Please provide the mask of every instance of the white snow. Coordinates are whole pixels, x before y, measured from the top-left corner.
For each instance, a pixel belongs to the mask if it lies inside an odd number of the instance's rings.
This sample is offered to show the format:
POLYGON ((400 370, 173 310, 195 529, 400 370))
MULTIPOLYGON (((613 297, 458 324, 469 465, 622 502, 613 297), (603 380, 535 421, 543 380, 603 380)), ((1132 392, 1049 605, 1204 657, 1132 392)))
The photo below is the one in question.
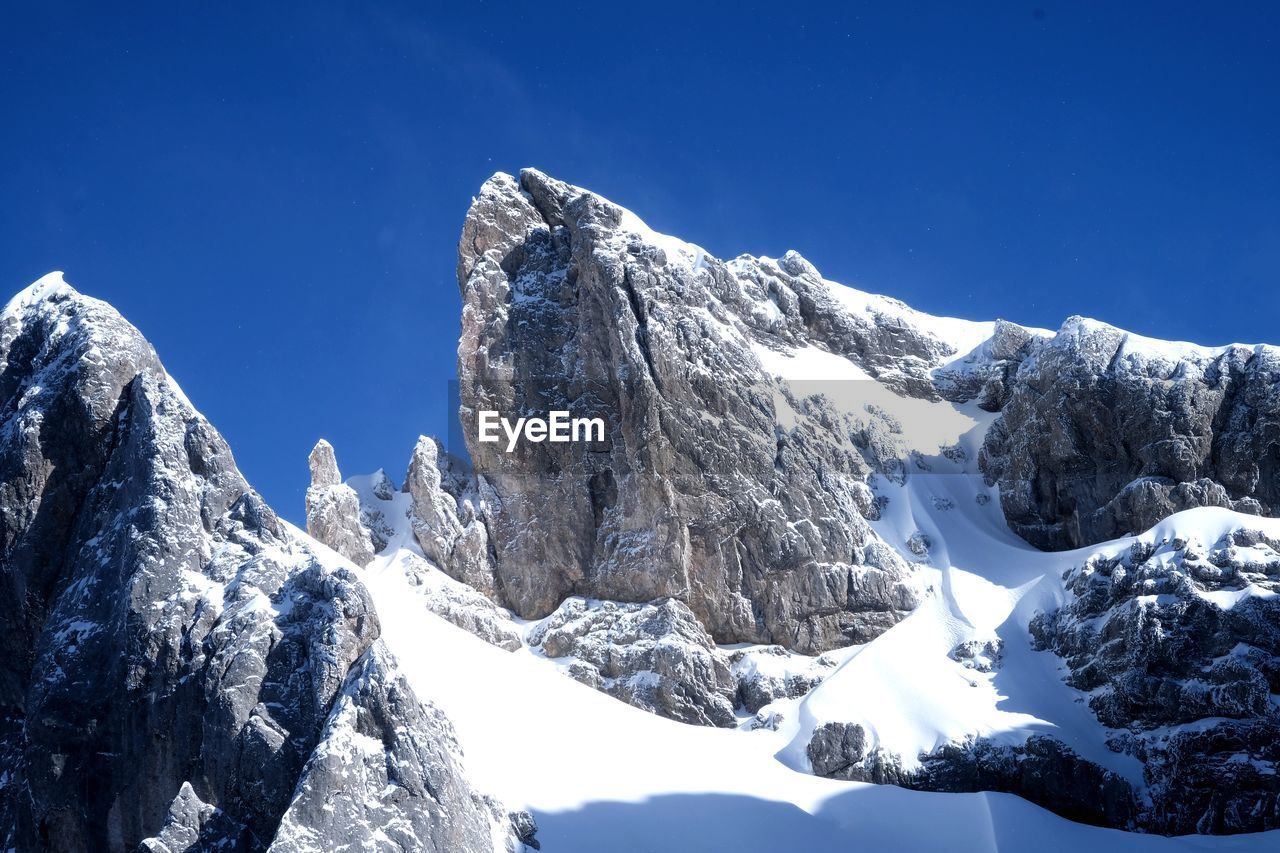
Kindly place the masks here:
POLYGON ((680 263, 694 271, 701 267, 707 252, 700 247, 672 236, 659 233, 648 226, 641 218, 631 211, 621 207, 622 213, 620 224, 622 230, 639 236, 643 241, 662 249, 669 262, 680 263))
MULTIPOLYGON (((1250 836, 1161 838, 1071 823, 1010 794, 941 794, 823 779, 809 774, 803 748, 814 725, 827 720, 862 722, 877 745, 908 756, 975 733, 1016 744, 1032 732, 1053 732, 1086 757, 1140 783, 1140 765, 1105 748, 1105 733, 1076 692, 1064 684, 1056 657, 1029 650, 1024 627, 1035 610, 1055 605, 1063 595, 1059 573, 1095 551, 1119 555, 1137 538, 1158 541, 1174 529, 1212 543, 1244 521, 1280 535, 1280 524, 1215 509, 1182 512, 1146 534, 1077 552, 1040 553, 1007 530, 995 494, 961 464, 937 457, 934 472, 913 474, 902 487, 879 480, 875 488, 890 499, 876 532, 896 546, 917 530, 931 539, 929 563, 921 568, 937 592, 907 619, 869 644, 829 654, 841 664, 836 672, 803 699, 775 702, 765 710, 783 721, 776 731, 687 726, 635 708, 570 679, 555 662, 526 647, 512 653, 488 644, 425 609, 420 587, 410 585, 400 561, 414 546, 401 512, 388 513, 395 527, 391 544, 362 573, 382 623, 382 637, 416 692, 438 705, 455 725, 468 776, 478 789, 536 814, 542 848, 550 853, 725 851, 729 853, 872 850, 923 851, 1104 851, 1271 850, 1280 842, 1280 832, 1250 836), (977 673, 947 656, 957 642, 1007 635, 1003 660, 994 674, 977 673)), ((347 482, 367 490, 373 482, 353 478, 347 482)))
MULTIPOLYGON (((995 323, 991 321, 973 321, 956 318, 934 316, 918 311, 895 299, 880 295, 868 293, 840 283, 823 279, 831 295, 854 315, 869 319, 880 318, 897 321, 927 332, 950 345, 958 356, 963 356, 979 346, 994 334, 995 323)), ((1051 334, 1042 330, 1032 330, 1037 333, 1051 334)))
MULTIPOLYGON (((863 417, 872 408, 885 412, 899 423, 901 438, 906 447, 928 455, 937 454, 947 447, 959 443, 976 429, 983 432, 994 416, 971 405, 963 405, 904 396, 893 391, 848 359, 813 345, 782 352, 753 341, 752 349, 765 371, 785 382, 798 398, 821 394, 842 411, 863 417)), ((781 395, 775 395, 775 408, 780 416, 780 426, 790 429, 796 425, 796 413, 781 395)))
MULTIPOLYGON (((1009 794, 936 794, 823 779, 791 770, 773 756, 786 745, 786 732, 725 730, 688 726, 643 712, 569 679, 528 650, 506 653, 422 610, 402 574, 377 562, 363 573, 383 624, 383 637, 416 691, 435 702, 454 722, 467 771, 478 788, 503 799, 508 806, 532 808, 540 824, 539 838, 548 853, 721 851, 739 853, 847 851, 853 849, 910 851, 1085 850, 1271 850, 1280 840, 1280 832, 1254 836, 1167 838, 1131 834, 1070 823, 1009 794)), ((981 621, 998 618, 998 611, 966 614, 981 621)), ((888 672, 890 683, 903 672, 888 672)))

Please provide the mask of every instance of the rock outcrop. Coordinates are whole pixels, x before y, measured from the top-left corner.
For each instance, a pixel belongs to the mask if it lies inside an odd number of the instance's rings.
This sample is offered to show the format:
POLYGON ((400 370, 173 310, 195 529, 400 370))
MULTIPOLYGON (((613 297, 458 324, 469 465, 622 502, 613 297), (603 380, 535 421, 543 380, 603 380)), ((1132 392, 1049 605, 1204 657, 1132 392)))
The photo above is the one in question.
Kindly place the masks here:
POLYGON ((816 687, 836 666, 836 661, 825 655, 814 658, 795 654, 777 646, 764 646, 737 650, 729 653, 732 674, 737 682, 737 703, 750 713, 756 714, 768 705, 780 699, 798 699, 816 687))
POLYGON ((1133 830, 1140 807, 1140 798, 1124 778, 1082 758, 1058 739, 1034 734, 1018 745, 998 744, 981 737, 947 745, 920 757, 915 767, 906 770, 900 757, 867 748, 865 731, 860 724, 829 722, 816 728, 805 752, 813 772, 822 777, 882 784, 889 784, 916 790, 957 793, 992 791, 1012 793, 1070 819, 1103 826, 1133 830))
POLYGON ((411 550, 401 549, 393 559, 393 567, 407 578, 408 582, 421 595, 423 608, 491 644, 509 651, 514 651, 523 647, 523 631, 515 622, 513 614, 473 588, 452 578, 411 550))
POLYGON ((343 482, 332 445, 321 438, 309 455, 311 483, 306 493, 306 518, 308 534, 359 566, 366 566, 381 547, 376 545, 372 532, 361 520, 361 504, 355 491, 343 482))
POLYGON ((453 578, 491 596, 496 594, 487 527, 476 511, 479 499, 472 481, 434 439, 420 437, 413 451, 404 484, 404 492, 411 497, 409 515, 414 536, 424 555, 453 578))
MULTIPOLYGON (((519 844, 508 817, 471 790, 460 770, 447 720, 428 712, 391 670, 368 595, 351 570, 292 533, 241 477, 222 438, 186 401, 141 335, 108 306, 77 293, 54 276, 44 279, 12 300, 0 316, 0 708, 0 754, 6 759, 0 785, 0 847, 24 850, 266 850, 327 850, 377 822, 392 805, 400 814, 403 846, 426 850, 491 851, 498 836, 519 844), (345 826, 338 827, 318 802, 341 804, 345 826)), ((337 476, 320 457, 319 475, 330 487, 337 476)))
POLYGON ((645 710, 685 723, 729 727, 737 723, 733 710, 737 685, 727 661, 685 604, 671 598, 646 604, 592 603, 580 598, 570 598, 529 632, 529 644, 543 654, 562 663, 566 672, 577 680, 645 710))
POLYGON ((955 353, 949 345, 906 319, 910 310, 887 299, 858 312, 846 308, 810 264, 792 252, 779 261, 744 257, 726 264, 693 247, 653 233, 634 216, 595 195, 526 169, 518 180, 499 173, 486 183, 468 213, 459 250, 458 275, 464 302, 459 367, 462 424, 487 516, 495 592, 523 618, 544 618, 571 595, 637 603, 668 597, 684 602, 718 642, 774 643, 809 653, 874 638, 915 606, 918 594, 906 564, 878 542, 863 517, 875 509, 864 481, 869 473, 902 461, 882 458, 876 441, 819 409, 797 429, 791 400, 761 362, 783 348, 811 346, 898 391, 937 399, 930 372, 955 353), (513 450, 477 440, 478 413, 487 409, 512 417, 561 410, 606 421, 605 440, 591 443, 521 443, 513 450))
POLYGON ((1280 710, 1273 701, 1280 688, 1280 540, 1257 530, 1237 527, 1214 539, 1145 537, 1120 554, 1096 554, 1067 575, 1069 599, 1061 609, 1040 616, 1030 625, 1035 641, 1065 658, 1071 685, 1089 694, 1089 704, 1102 724, 1119 731, 1111 745, 1143 761, 1152 804, 1137 820, 1145 827, 1168 834, 1260 831, 1280 827, 1280 710))
POLYGON ((1005 377, 1001 415, 987 436, 982 461, 987 477, 1000 485, 1002 506, 1011 527, 1034 545, 1050 549, 1073 548, 1143 531, 1173 512, 1201 506, 1221 506, 1252 514, 1273 515, 1280 501, 1280 396, 1273 381, 1280 372, 1280 348, 1232 346, 1218 350, 1146 340, 1099 322, 1076 317, 1069 319, 1052 339, 1032 341, 1011 378, 1005 377))

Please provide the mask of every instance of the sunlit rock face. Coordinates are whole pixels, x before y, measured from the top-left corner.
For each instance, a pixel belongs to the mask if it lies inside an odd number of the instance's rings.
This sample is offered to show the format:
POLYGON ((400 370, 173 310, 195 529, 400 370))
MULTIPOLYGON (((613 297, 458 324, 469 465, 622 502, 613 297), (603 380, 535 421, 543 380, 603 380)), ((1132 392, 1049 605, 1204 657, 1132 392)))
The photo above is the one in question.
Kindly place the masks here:
MULTIPOLYGON (((866 386, 939 401, 932 371, 957 354, 955 347, 907 319, 909 310, 887 299, 885 309, 850 310, 804 258, 716 260, 694 246, 653 233, 632 214, 592 194, 526 169, 518 180, 500 173, 485 184, 468 213, 459 252, 459 277, 464 303, 459 360, 463 431, 486 506, 496 592, 524 617, 544 617, 572 594, 637 603, 670 596, 684 602, 718 641, 770 642, 811 652, 876 637, 914 607, 919 594, 906 563, 879 543, 864 519, 876 511, 865 481, 876 470, 900 475, 908 450, 894 442, 900 426, 856 400, 850 410, 786 393, 768 364, 810 347, 842 364, 866 386), (605 441, 582 444, 521 443, 513 450, 476 440, 478 412, 494 410, 512 415, 562 410, 606 420, 605 441)), ((979 390, 997 371, 991 369, 974 381, 979 390)))

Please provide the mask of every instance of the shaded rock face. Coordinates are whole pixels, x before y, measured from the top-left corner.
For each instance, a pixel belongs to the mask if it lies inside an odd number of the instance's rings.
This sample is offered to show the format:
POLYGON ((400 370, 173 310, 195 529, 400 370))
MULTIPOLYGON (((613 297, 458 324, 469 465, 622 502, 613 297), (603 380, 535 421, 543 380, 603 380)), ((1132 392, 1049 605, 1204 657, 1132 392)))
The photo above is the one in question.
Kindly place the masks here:
POLYGON ((1000 486, 1002 506, 1012 528, 1033 544, 1048 549, 1072 548, 1143 531, 1172 512, 1200 506, 1223 506, 1247 513, 1272 515, 1280 497, 1280 397, 1273 382, 1280 373, 1280 349, 1236 346, 1220 351, 1170 345, 1153 347, 1116 328, 1080 318, 1070 318, 1050 341, 1033 341, 1011 380, 1004 382, 1002 414, 987 436, 982 457, 983 471, 1000 486))
POLYGON ((562 661, 566 672, 577 680, 645 710, 685 723, 730 727, 737 722, 732 710, 737 684, 723 655, 714 648, 714 643, 686 605, 672 598, 647 604, 590 603, 580 598, 571 598, 529 632, 528 643, 548 657, 562 661))
POLYGON ((984 739, 948 744, 921 758, 919 766, 906 771, 897 757, 867 750, 865 732, 859 724, 831 722, 816 728, 806 750, 813 773, 823 777, 881 784, 890 784, 917 790, 958 793, 993 791, 1015 794, 1070 819, 1102 826, 1133 828, 1140 802, 1128 782, 1114 773, 1084 759, 1057 739, 1035 734, 1020 745, 998 745, 984 739))
POLYGON ((860 779, 861 773, 860 766, 867 754, 865 731, 861 725, 848 723, 828 722, 818 727, 814 732, 806 751, 813 773, 819 776, 842 779, 860 779))
POLYGON ((1117 555, 1096 555, 1066 575, 1069 600, 1060 610, 1038 616, 1030 626, 1036 642, 1062 656, 1070 669, 1069 683, 1090 694, 1089 705, 1103 724, 1123 731, 1110 744, 1143 760, 1153 806, 1139 817, 1140 825, 1163 834, 1245 832, 1280 828, 1280 777, 1277 773, 1280 711, 1271 699, 1280 686, 1280 543, 1256 530, 1235 529, 1208 543, 1192 539, 1141 540, 1117 555))
POLYGON ((907 775, 899 784, 921 790, 956 792, 996 791, 1013 793, 1069 819, 1091 824, 1131 829, 1140 804, 1129 783, 1119 776, 1082 758, 1056 738, 1035 735, 1019 746, 1000 746, 983 740, 962 744, 948 744, 924 759, 920 768, 907 775))
POLYGON ((889 550, 870 559, 866 549, 877 543, 863 516, 873 510, 864 479, 887 462, 832 421, 818 433, 780 429, 779 390, 753 347, 814 345, 847 358, 891 388, 936 398, 929 371, 951 353, 947 344, 908 324, 845 311, 808 263, 794 253, 777 262, 744 257, 727 264, 647 231, 638 220, 601 198, 526 169, 519 180, 499 174, 485 184, 467 216, 459 250, 459 279, 464 303, 458 365, 462 424, 487 514, 496 595, 524 618, 544 618, 571 595, 639 603, 669 596, 684 602, 719 642, 775 643, 809 653, 874 638, 915 606, 918 598, 907 565, 889 550), (515 450, 477 440, 478 413, 486 409, 511 417, 561 410, 606 421, 605 440, 589 443, 519 443, 515 450))
POLYGON ((824 655, 814 658, 793 654, 778 646, 765 646, 756 648, 735 650, 728 655, 732 673, 738 685, 737 703, 754 715, 768 705, 780 699, 797 699, 808 693, 836 668, 837 662, 824 655))
POLYGON ((0 754, 6 762, 0 789, 0 845, 19 850, 263 850, 275 842, 287 812, 298 850, 329 850, 336 842, 314 812, 296 811, 295 792, 347 799, 347 814, 375 819, 385 797, 396 796, 410 820, 416 850, 493 850, 494 827, 508 827, 507 818, 468 789, 454 757, 421 745, 452 743, 446 720, 412 717, 410 694, 386 672, 370 597, 347 567, 324 564, 246 485, 221 437, 177 392, 144 339, 109 307, 49 278, 18 295, 0 316, 0 644, 0 754), (361 730, 403 759, 393 794, 376 775, 327 767, 317 756, 339 753, 342 714, 364 715, 361 730), (457 835, 428 832, 435 810, 446 809, 457 835), (403 726, 415 727, 415 749, 396 747, 403 726), (410 780, 430 776, 442 783, 428 791, 410 780), (388 690, 404 701, 387 702, 388 690))

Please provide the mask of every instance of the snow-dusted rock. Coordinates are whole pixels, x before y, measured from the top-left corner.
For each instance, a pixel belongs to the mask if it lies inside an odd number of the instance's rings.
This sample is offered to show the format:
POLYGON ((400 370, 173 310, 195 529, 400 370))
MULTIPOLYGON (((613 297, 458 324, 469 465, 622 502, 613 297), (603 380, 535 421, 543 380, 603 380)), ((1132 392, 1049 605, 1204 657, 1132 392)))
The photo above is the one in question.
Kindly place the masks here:
POLYGON ((1200 506, 1223 506, 1249 513, 1271 515, 1280 504, 1280 398, 1273 380, 1280 368, 1280 348, 1236 345, 1217 349, 1149 340, 1096 321, 1073 316, 1051 339, 1034 342, 1007 387, 1007 401, 983 448, 984 471, 1001 486, 1001 503, 1012 528, 1037 546, 1056 549, 1076 547, 1144 530, 1173 512, 1200 506))
POLYGON ((737 702, 754 715, 767 705, 779 699, 797 699, 816 687, 836 666, 836 661, 826 656, 810 657, 789 652, 777 645, 734 650, 729 656, 732 673, 738 685, 737 702))
POLYGON ((360 502, 354 490, 342 481, 333 447, 328 441, 320 439, 310 453, 311 484, 306 493, 306 517, 308 534, 359 566, 365 566, 380 548, 375 545, 374 536, 366 525, 361 523, 360 502))
POLYGON ((686 723, 728 727, 736 724, 733 708, 736 684, 727 662, 687 606, 673 598, 644 604, 620 604, 612 602, 591 602, 577 597, 566 600, 557 610, 530 630, 528 643, 548 657, 560 661, 566 672, 577 680, 645 710, 686 723))
MULTIPOLYGON (((19 294, 0 314, 0 637, 0 757, 0 847, 23 850, 124 850, 203 849, 263 850, 272 843, 301 783, 317 798, 372 804, 394 799, 414 818, 404 835, 412 847, 429 849, 428 813, 456 828, 448 850, 493 851, 492 809, 475 796, 453 762, 434 761, 434 784, 426 790, 344 764, 315 773, 319 755, 351 755, 329 719, 353 672, 376 696, 394 690, 401 702, 374 704, 359 730, 381 743, 431 741, 443 730, 434 724, 418 732, 417 702, 368 663, 378 652, 379 621, 355 570, 283 523, 241 477, 222 438, 186 401, 142 336, 106 304, 82 296, 52 277, 19 294)), ((290 819, 296 850, 333 850, 339 840, 314 812, 295 810, 290 819)), ((316 475, 330 489, 337 474, 322 453, 316 475)), ((505 820, 500 829, 514 846, 514 833, 505 820)))
MULTIPOLYGON (((307 853, 318 850, 361 849, 410 850, 437 853, 471 849, 517 849, 512 819, 498 804, 475 793, 466 783, 459 761, 459 752, 450 722, 435 708, 417 698, 384 650, 378 646, 352 669, 330 712, 320 745, 311 753, 271 847, 272 853, 307 853), (495 842, 492 848, 483 847, 484 838, 495 842)), ((518 819, 524 832, 531 838, 532 818, 522 813, 518 819)))
POLYGON ((487 527, 475 512, 473 496, 463 493, 466 481, 461 474, 450 470, 453 461, 433 438, 420 437, 415 445, 405 479, 404 490, 412 499, 409 516, 415 538, 425 556, 452 577, 490 596, 496 596, 487 527))
POLYGON ((827 722, 817 728, 808 744, 806 752, 813 772, 817 775, 832 778, 861 780, 860 765, 867 754, 865 731, 862 726, 854 723, 827 722))
POLYGON ((797 254, 776 261, 744 257, 725 264, 694 246, 652 232, 632 214, 593 194, 526 169, 519 180, 499 173, 484 184, 463 225, 458 274, 464 303, 458 365, 463 429, 486 506, 496 585, 503 602, 525 618, 545 617, 571 595, 637 603, 670 596, 684 602, 719 642, 775 643, 808 653, 869 639, 900 619, 919 600, 908 568, 900 559, 874 568, 882 583, 853 581, 874 536, 863 517, 872 510, 864 479, 874 471, 901 466, 890 416, 853 407, 876 429, 860 434, 826 402, 806 403, 786 390, 767 365, 792 365, 798 353, 835 362, 876 388, 891 388, 937 400, 929 372, 957 351, 899 303, 876 297, 852 307, 797 254), (513 450, 476 440, 481 409, 512 415, 560 410, 606 420, 605 440, 593 443, 521 443, 513 450))
POLYGON ((1034 640, 1065 658, 1071 685, 1090 693, 1089 705, 1105 726, 1126 730, 1113 744, 1144 761, 1153 803, 1139 821, 1149 828, 1166 833, 1255 831, 1280 827, 1280 713, 1273 696, 1280 692, 1280 541, 1256 529, 1240 528, 1207 538, 1191 532, 1177 539, 1148 534, 1120 555, 1096 554, 1065 577, 1070 596, 1063 608, 1040 616, 1030 625, 1034 640))
POLYGON ((392 559, 391 568, 404 575, 412 587, 420 594, 424 608, 493 645, 512 652, 523 646, 523 631, 515 622, 512 614, 475 589, 446 575, 443 571, 410 550, 402 549, 392 559))

